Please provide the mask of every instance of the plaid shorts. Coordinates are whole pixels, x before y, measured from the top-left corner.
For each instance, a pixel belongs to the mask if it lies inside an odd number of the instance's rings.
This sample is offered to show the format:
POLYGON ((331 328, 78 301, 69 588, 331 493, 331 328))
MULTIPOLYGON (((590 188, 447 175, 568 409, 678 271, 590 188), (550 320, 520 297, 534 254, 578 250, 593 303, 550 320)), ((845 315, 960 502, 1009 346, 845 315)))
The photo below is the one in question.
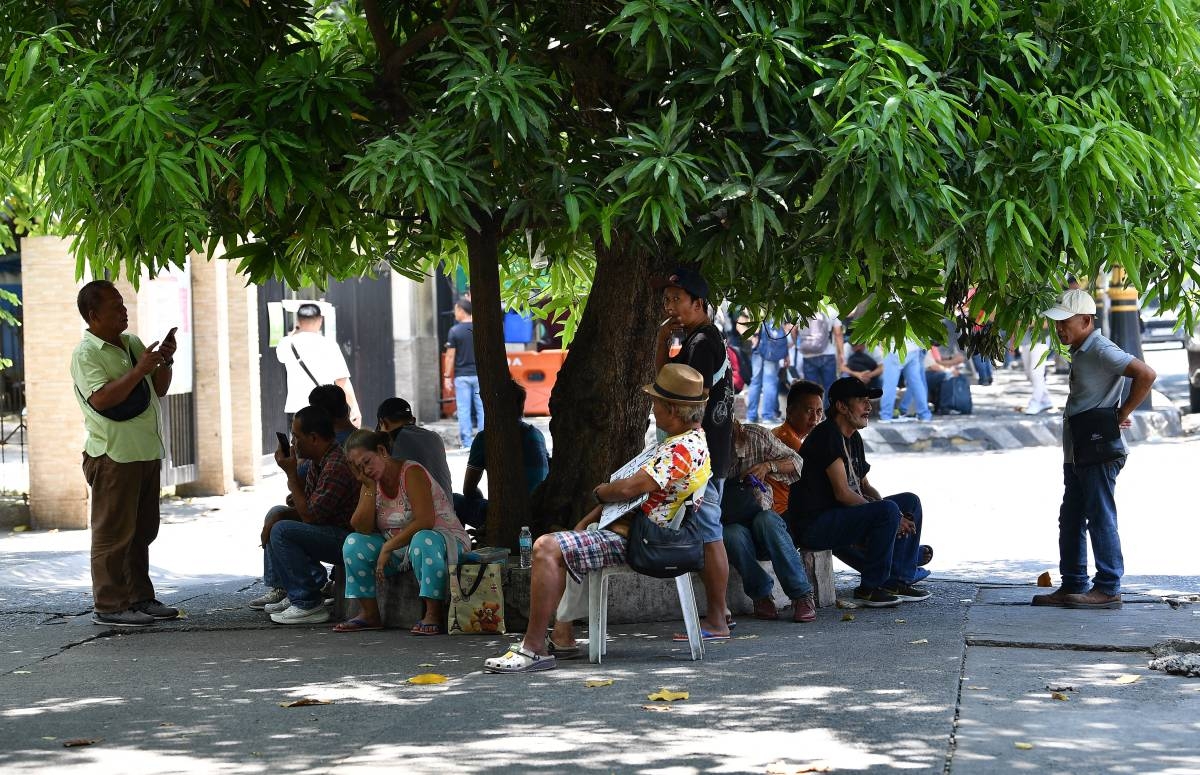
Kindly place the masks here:
POLYGON ((581 583, 583 575, 606 568, 625 564, 626 539, 608 530, 601 529, 596 531, 563 531, 552 534, 562 552, 568 573, 575 582, 581 583))

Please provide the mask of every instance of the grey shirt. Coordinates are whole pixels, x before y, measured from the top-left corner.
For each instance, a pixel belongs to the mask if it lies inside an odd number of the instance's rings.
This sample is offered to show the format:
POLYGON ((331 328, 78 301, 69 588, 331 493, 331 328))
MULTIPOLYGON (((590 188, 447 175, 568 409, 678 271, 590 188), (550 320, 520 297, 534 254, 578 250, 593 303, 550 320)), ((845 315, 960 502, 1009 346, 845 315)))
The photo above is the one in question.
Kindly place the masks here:
POLYGON ((399 459, 412 460, 421 464, 449 497, 453 492, 453 488, 444 443, 440 435, 431 430, 414 425, 405 425, 393 432, 392 456, 399 459))
POLYGON ((1071 416, 1096 408, 1119 406, 1122 402, 1124 387, 1124 372, 1134 357, 1101 334, 1099 330, 1094 330, 1079 347, 1071 350, 1072 356, 1068 398, 1064 411, 1063 441, 1064 449, 1064 462, 1073 463, 1073 452, 1069 421, 1071 416))

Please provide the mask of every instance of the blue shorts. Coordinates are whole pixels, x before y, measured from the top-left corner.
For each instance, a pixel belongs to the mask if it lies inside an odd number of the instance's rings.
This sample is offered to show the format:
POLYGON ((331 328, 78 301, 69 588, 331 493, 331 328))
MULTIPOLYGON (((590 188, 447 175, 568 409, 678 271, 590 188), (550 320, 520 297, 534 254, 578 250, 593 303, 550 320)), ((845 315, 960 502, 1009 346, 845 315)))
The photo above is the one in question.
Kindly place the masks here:
POLYGON ((725 480, 713 476, 708 482, 703 494, 701 504, 695 515, 700 529, 700 534, 704 543, 710 543, 723 540, 723 531, 721 521, 722 510, 721 503, 725 480))

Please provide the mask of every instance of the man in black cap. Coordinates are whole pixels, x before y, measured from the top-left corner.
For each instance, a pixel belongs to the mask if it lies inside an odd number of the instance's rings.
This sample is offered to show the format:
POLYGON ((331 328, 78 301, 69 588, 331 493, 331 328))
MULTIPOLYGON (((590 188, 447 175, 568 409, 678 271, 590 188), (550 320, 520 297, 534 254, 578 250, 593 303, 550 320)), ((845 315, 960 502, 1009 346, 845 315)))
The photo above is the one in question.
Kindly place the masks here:
POLYGON ((720 331, 711 321, 708 310, 709 287, 703 276, 692 267, 678 267, 663 282, 663 301, 667 316, 657 332, 655 367, 657 372, 668 362, 686 365, 700 372, 709 395, 702 424, 711 458, 712 472, 696 515, 705 542, 704 567, 701 575, 706 591, 706 615, 701 624, 705 639, 729 639, 729 627, 726 601, 729 567, 721 522, 721 505, 724 483, 733 462, 732 423, 734 396, 732 388, 732 369, 728 359, 726 342, 720 331), (673 353, 675 340, 680 348, 673 353))
POLYGON ((319 305, 315 303, 303 303, 297 308, 295 327, 289 335, 284 337, 276 348, 277 359, 285 366, 287 377, 287 395, 284 411, 290 416, 308 404, 308 397, 313 388, 329 384, 337 384, 345 393, 350 422, 357 427, 361 422, 361 413, 344 356, 336 341, 322 334, 324 319, 319 305))
POLYGON ((452 494, 452 482, 444 442, 439 434, 429 429, 418 426, 408 401, 399 397, 389 397, 381 403, 377 411, 377 430, 385 432, 392 438, 391 455, 398 459, 415 461, 421 464, 441 487, 448 497, 452 494))
POLYGON ((919 575, 922 510, 919 498, 910 492, 882 497, 866 478, 871 466, 866 462, 864 445, 859 431, 867 426, 872 408, 870 400, 881 397, 883 391, 869 387, 853 376, 835 380, 828 392, 828 418, 813 429, 801 447, 800 454, 804 464, 799 481, 791 486, 788 520, 799 544, 809 550, 833 549, 836 556, 860 572, 861 580, 853 595, 856 603, 869 607, 888 607, 929 597, 930 591, 913 586, 919 575))

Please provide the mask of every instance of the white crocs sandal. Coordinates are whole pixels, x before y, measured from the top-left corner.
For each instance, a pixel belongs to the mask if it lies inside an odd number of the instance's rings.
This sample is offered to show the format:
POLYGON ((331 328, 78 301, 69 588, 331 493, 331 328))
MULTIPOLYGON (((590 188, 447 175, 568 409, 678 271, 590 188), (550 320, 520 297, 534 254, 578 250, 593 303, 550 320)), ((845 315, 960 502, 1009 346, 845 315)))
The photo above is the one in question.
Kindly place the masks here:
POLYGON ((553 655, 541 656, 525 650, 520 644, 515 644, 502 656, 485 659, 484 670, 493 673, 517 673, 534 672, 550 670, 556 668, 556 660, 553 655))

